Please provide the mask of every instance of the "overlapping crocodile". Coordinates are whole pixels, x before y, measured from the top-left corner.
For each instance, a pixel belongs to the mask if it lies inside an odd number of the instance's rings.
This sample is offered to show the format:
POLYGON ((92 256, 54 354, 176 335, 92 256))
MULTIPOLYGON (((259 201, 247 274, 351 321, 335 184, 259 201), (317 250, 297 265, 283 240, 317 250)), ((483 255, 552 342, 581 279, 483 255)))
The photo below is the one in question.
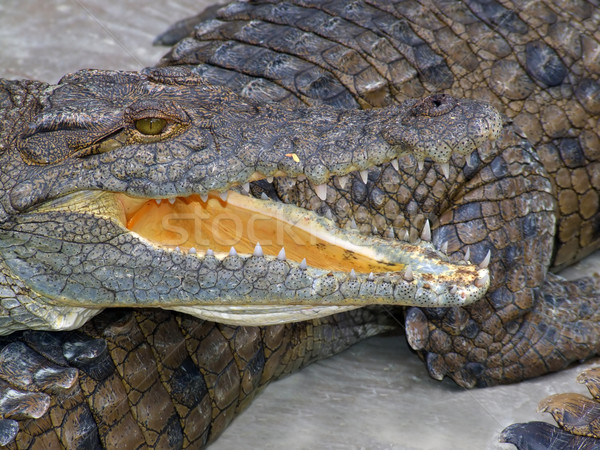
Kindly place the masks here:
MULTIPOLYGON (((68 77, 61 88, 11 84, 11 101, 32 101, 27 131, 11 130, 8 149, 18 149, 24 163, 11 181, 15 195, 4 194, 5 217, 16 222, 6 246, 11 272, 37 279, 52 298, 65 291, 89 304, 94 296, 78 278, 89 276, 76 244, 62 254, 55 245, 29 254, 31 231, 49 221, 28 220, 24 211, 37 202, 51 200, 40 213, 50 217, 78 213, 80 207, 53 198, 73 190, 59 177, 73 161, 98 175, 76 180, 86 192, 134 177, 130 193, 136 196, 168 198, 196 193, 222 205, 214 193, 254 180, 248 187, 254 196, 267 196, 317 212, 312 222, 358 229, 367 247, 423 233, 440 250, 428 248, 428 258, 447 262, 443 252, 487 265, 486 254, 491 253, 491 287, 483 300, 469 307, 409 309, 406 315, 407 340, 426 359, 428 370, 436 379, 448 375, 464 387, 514 381, 558 369, 598 352, 597 298, 593 281, 567 282, 547 272, 550 267, 562 267, 597 248, 598 194, 598 137, 594 128, 598 118, 597 42, 589 31, 598 23, 597 11, 579 3, 512 5, 442 2, 437 5, 385 2, 329 2, 235 4, 219 11, 219 19, 199 24, 194 38, 183 39, 158 68, 143 75, 87 72, 68 77), (184 150, 166 145, 160 162, 143 149, 127 171, 110 171, 124 142, 140 149, 138 133, 155 126, 181 140, 190 111, 182 114, 175 100, 166 113, 151 101, 128 107, 137 95, 155 92, 169 100, 169 89, 196 91, 198 74, 212 81, 227 80, 228 86, 258 100, 331 104, 338 107, 387 105, 431 90, 491 99, 525 131, 536 152, 513 122, 505 124, 497 146, 477 145, 465 155, 429 154, 433 161, 407 155, 397 158, 393 136, 372 124, 361 136, 377 154, 339 161, 340 156, 365 152, 365 148, 335 153, 310 147, 311 137, 336 136, 329 143, 354 137, 355 126, 328 128, 339 119, 361 122, 366 115, 326 112, 321 129, 297 128, 308 148, 285 139, 268 141, 280 131, 270 131, 267 119, 245 134, 243 125, 233 130, 235 138, 252 144, 239 149, 245 157, 268 142, 256 165, 242 173, 225 166, 216 172, 193 173, 202 188, 191 189, 185 174, 187 156, 198 145, 187 142, 184 150), (102 113, 104 105, 101 87, 124 86, 115 99, 125 117, 107 113, 97 125, 85 112, 102 113), (54 172, 50 183, 27 183, 25 178, 48 169, 54 172), (39 270, 57 263, 60 254, 77 273, 39 270), (58 97, 39 106, 28 93, 39 89, 58 97), (135 161, 174 165, 176 171, 151 170, 135 161), (306 163, 314 154, 333 156, 316 167, 306 163), (85 104, 84 112, 61 103, 67 99, 85 104), (51 153, 40 144, 59 142, 51 153), (173 173, 178 183, 164 184, 173 173)), ((380 285, 379 300, 391 299, 389 286, 405 292, 402 283, 418 281, 421 273, 403 263, 388 275, 362 270, 317 270, 300 261, 289 264, 293 283, 309 274, 312 284, 327 293, 343 291, 345 284, 380 285)), ((100 317, 84 329, 91 335, 106 338, 120 377, 129 377, 124 363, 114 356, 117 349, 134 350, 132 328, 158 348, 154 313, 145 310, 114 324, 100 317), (117 339, 126 330, 128 347, 117 339)), ((228 120, 202 122, 208 131, 201 145, 219 143, 218 125, 237 121, 230 114, 256 118, 265 110, 282 123, 312 123, 309 113, 260 106, 226 95, 238 108, 220 111, 228 120)), ((481 293, 488 281, 481 269, 461 264, 457 270, 471 271, 468 283, 426 282, 419 286, 456 302, 470 288, 481 293)), ((464 101, 438 96, 412 106, 412 113, 393 111, 401 118, 429 117, 445 125, 464 101)), ((183 436, 178 442, 192 442, 174 389, 167 388, 178 412, 159 429, 141 425, 143 439, 152 445, 171 436, 183 436)), ((216 435, 251 394, 238 395, 221 404, 213 389, 214 422, 202 429, 202 443, 216 435)), ((106 269, 97 281, 124 301, 143 301, 139 294, 131 296, 131 279, 106 269)), ((241 269, 242 261, 267 260, 279 265, 284 256, 267 258, 253 242, 243 253, 255 252, 250 258, 232 253, 209 270, 234 262, 228 273, 241 269)), ((89 193, 67 196, 69 201, 91 203, 106 215, 116 207, 110 197, 89 193)), ((62 350, 75 362, 87 347, 62 334, 49 348, 62 350)), ((100 413, 81 399, 93 393, 99 380, 80 375, 94 386, 78 390, 78 406, 97 422, 100 413)), ((264 370, 271 360, 264 350, 262 359, 231 357, 242 373, 253 364, 264 370)), ((122 233, 118 242, 142 265, 149 264, 122 233)), ((170 251, 169 263, 190 258, 188 243, 170 251)), ((99 432, 90 426, 88 437, 100 436, 104 445, 114 442, 100 422, 99 432)), ((311 325, 302 324, 276 327, 305 337, 311 325)), ((234 336, 239 329, 205 323, 195 326, 221 330, 221 336, 234 336)), ((44 353, 35 342, 48 334, 30 333, 20 338, 44 353)), ((191 320, 165 313, 165 323, 188 324, 191 320)), ((77 237, 77 221, 55 226, 77 237)), ((338 317, 378 317, 376 313, 360 310, 338 317)), ((126 223, 138 223, 137 208, 125 213, 126 223)), ((67 439, 54 431, 58 419, 43 436, 67 439)), ((73 371, 58 370, 69 382, 73 384, 73 371)), ((166 202, 144 204, 144 208, 162 209, 166 202)), ((321 319, 327 329, 342 318, 321 319)), ((314 356, 299 352, 298 366, 314 356)), ((100 235, 114 223, 109 220, 97 229, 100 235)), ((219 89, 204 88, 216 99, 221 95, 219 89)), ((139 420, 140 410, 121 414, 139 420)), ((144 280, 149 287, 155 283, 151 271, 144 280)), ((205 383, 207 370, 195 360, 205 383)), ((158 367, 171 367, 170 382, 176 366, 159 362, 158 367)), ((24 317, 13 313, 12 325, 24 317)), ((409 289, 411 299, 423 298, 409 289)), ((24 110, 10 109, 19 118, 24 110)), ((251 348, 270 348, 265 342, 251 348)), ((390 110, 381 113, 385 124, 390 110)))

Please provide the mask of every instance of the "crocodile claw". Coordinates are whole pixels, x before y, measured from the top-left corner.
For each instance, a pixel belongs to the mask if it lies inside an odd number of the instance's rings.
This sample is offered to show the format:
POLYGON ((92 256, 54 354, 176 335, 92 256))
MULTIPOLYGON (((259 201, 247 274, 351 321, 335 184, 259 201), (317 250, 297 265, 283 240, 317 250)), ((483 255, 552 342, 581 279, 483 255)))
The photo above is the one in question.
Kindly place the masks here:
POLYGON ((600 368, 596 367, 583 372, 578 376, 577 381, 586 385, 588 389, 594 398, 592 399, 580 394, 572 393, 563 393, 550 396, 541 401, 538 408, 538 412, 549 412, 557 423, 559 427, 542 422, 534 422, 514 424, 506 428, 501 434, 500 441, 514 444, 519 450, 538 449, 595 449, 600 448, 600 403, 597 396, 600 390, 600 368))

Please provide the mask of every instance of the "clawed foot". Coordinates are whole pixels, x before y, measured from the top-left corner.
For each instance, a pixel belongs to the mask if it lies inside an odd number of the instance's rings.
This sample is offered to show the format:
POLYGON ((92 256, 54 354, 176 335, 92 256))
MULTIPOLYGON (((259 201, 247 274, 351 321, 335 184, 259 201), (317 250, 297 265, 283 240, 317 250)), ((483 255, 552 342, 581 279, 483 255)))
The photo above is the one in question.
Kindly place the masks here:
POLYGON ((581 394, 569 393, 552 395, 541 401, 538 408, 539 412, 547 412, 551 414, 559 427, 543 422, 516 423, 504 429, 500 438, 502 442, 514 444, 519 450, 548 449, 558 450, 577 449, 600 449, 600 366, 583 371, 577 378, 578 382, 586 385, 592 397, 591 399, 581 394))
POLYGON ((434 379, 451 378, 462 387, 468 388, 510 383, 566 368, 572 362, 588 358, 600 352, 600 321, 598 315, 599 292, 596 280, 592 278, 571 281, 549 274, 538 293, 530 293, 529 302, 518 302, 531 309, 521 314, 516 301, 502 309, 498 308, 504 292, 500 287, 486 298, 467 308, 429 309, 410 308, 405 315, 405 326, 408 343, 425 360, 428 372, 434 379))

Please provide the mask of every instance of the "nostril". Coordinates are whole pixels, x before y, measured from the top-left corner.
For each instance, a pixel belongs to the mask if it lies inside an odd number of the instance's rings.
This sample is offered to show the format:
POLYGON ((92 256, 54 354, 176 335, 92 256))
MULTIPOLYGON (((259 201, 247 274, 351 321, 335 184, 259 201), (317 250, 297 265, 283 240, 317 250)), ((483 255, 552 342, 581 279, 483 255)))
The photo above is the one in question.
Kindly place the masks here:
POLYGON ((456 99, 450 95, 444 94, 435 94, 418 101, 412 108, 412 115, 417 116, 427 116, 432 117, 444 115, 451 111, 456 106, 456 99))

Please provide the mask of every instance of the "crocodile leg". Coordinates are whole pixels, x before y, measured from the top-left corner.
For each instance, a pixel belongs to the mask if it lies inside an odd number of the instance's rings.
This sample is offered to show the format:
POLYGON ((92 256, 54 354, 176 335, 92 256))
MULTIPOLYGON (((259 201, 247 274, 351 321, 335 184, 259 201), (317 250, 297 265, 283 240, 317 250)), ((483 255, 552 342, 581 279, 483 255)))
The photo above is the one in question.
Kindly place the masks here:
POLYGON ((586 385, 593 399, 580 394, 570 393, 552 395, 540 402, 538 410, 542 412, 550 412, 560 428, 544 422, 534 422, 514 424, 506 428, 502 433, 501 438, 503 442, 514 444, 520 450, 550 448, 558 450, 565 449, 594 449, 600 447, 600 404, 598 400, 600 389, 600 368, 596 367, 584 371, 577 378, 578 382, 586 385))

